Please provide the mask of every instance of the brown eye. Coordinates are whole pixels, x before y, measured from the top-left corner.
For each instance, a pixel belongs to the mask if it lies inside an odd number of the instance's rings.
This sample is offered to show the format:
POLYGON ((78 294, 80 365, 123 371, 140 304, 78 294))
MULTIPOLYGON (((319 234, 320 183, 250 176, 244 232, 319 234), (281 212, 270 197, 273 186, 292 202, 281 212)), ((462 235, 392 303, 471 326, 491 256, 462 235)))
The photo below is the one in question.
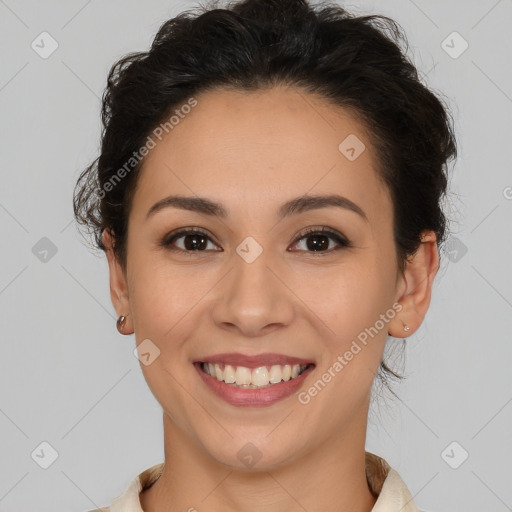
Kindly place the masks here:
POLYGON ((302 250, 308 252, 319 253, 332 252, 341 248, 351 246, 348 240, 340 234, 325 227, 319 228, 315 228, 309 229, 299 235, 298 239, 295 245, 304 240, 306 241, 302 250), (339 247, 328 248, 333 241, 339 247))
MULTIPOLYGON (((342 235, 337 232, 325 227, 320 228, 311 228, 301 233, 293 245, 298 245, 304 240, 305 246, 297 251, 315 253, 330 253, 345 247, 350 247, 350 242, 342 235)), ((160 245, 172 251, 186 253, 196 253, 205 252, 209 250, 222 251, 222 249, 215 249, 216 245, 204 230, 194 229, 181 230, 168 235, 161 241, 160 245)))
POLYGON ((208 249, 208 244, 209 242, 213 243, 207 233, 201 230, 195 229, 190 229, 188 230, 183 230, 167 236, 162 240, 161 245, 174 251, 191 252, 203 252, 208 249), (174 247, 179 239, 183 239, 183 241, 179 243, 180 247, 174 247))

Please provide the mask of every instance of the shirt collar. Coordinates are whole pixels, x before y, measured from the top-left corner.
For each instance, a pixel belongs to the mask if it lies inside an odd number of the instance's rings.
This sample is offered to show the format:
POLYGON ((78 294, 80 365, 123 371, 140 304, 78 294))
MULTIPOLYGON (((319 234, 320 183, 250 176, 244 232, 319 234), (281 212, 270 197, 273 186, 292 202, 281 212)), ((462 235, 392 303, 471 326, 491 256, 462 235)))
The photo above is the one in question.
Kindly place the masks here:
MULTIPOLYGON (((366 471, 368 484, 373 493, 377 496, 377 500, 371 512, 421 512, 414 503, 407 487, 397 472, 392 469, 384 459, 366 451, 366 471)), ((164 463, 159 463, 145 470, 134 478, 124 492, 112 501, 110 508, 99 509, 91 512, 142 512, 139 496, 141 491, 151 486, 162 474, 164 467, 164 463)))

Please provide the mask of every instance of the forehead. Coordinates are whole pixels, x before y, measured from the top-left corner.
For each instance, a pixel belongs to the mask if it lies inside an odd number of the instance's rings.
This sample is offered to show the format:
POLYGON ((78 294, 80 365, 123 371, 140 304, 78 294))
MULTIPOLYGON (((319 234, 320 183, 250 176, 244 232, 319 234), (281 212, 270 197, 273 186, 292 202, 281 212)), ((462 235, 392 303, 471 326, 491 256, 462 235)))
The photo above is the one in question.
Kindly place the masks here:
POLYGON ((271 89, 248 92, 228 89, 209 91, 194 97, 197 103, 192 109, 184 109, 171 129, 168 125, 159 139, 151 134, 156 144, 146 157, 139 179, 132 207, 142 215, 157 201, 168 194, 199 195, 229 205, 229 211, 248 212, 252 206, 272 211, 289 198, 309 193, 316 194, 339 193, 360 205, 369 215, 382 215, 391 209, 388 191, 376 173, 377 158, 363 124, 350 112, 299 89, 287 87, 276 87, 271 89))

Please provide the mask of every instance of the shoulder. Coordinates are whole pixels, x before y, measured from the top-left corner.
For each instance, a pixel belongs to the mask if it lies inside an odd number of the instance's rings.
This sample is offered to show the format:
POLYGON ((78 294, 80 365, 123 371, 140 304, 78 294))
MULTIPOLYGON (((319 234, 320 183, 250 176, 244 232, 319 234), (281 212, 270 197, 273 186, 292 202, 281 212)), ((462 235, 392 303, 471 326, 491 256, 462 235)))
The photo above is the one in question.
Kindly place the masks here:
POLYGON ((114 510, 119 511, 123 510, 140 511, 140 492, 144 489, 149 487, 159 478, 163 471, 164 467, 164 463, 162 462, 148 468, 132 479, 128 487, 107 506, 87 511, 88 512, 110 512, 114 510))

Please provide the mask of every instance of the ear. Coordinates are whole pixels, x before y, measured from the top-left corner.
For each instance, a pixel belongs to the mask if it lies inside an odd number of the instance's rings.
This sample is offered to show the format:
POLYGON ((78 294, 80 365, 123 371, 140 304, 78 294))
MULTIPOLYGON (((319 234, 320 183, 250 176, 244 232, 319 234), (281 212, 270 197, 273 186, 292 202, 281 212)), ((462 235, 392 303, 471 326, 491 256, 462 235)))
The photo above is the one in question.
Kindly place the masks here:
POLYGON ((396 300, 402 305, 402 310, 389 322, 388 331, 390 335, 399 338, 404 338, 414 333, 422 323, 430 304, 433 281, 439 268, 439 256, 436 235, 432 230, 422 232, 421 243, 416 252, 407 263, 404 272, 400 277, 401 282, 396 300), (404 332, 404 325, 408 325, 410 329, 404 332))
POLYGON ((126 275, 125 271, 115 255, 113 249, 115 240, 108 228, 103 230, 102 237, 106 252, 109 268, 109 272, 110 292, 112 303, 115 308, 117 317, 122 315, 126 317, 126 322, 123 329, 123 334, 133 332, 133 325, 128 290, 126 275))

